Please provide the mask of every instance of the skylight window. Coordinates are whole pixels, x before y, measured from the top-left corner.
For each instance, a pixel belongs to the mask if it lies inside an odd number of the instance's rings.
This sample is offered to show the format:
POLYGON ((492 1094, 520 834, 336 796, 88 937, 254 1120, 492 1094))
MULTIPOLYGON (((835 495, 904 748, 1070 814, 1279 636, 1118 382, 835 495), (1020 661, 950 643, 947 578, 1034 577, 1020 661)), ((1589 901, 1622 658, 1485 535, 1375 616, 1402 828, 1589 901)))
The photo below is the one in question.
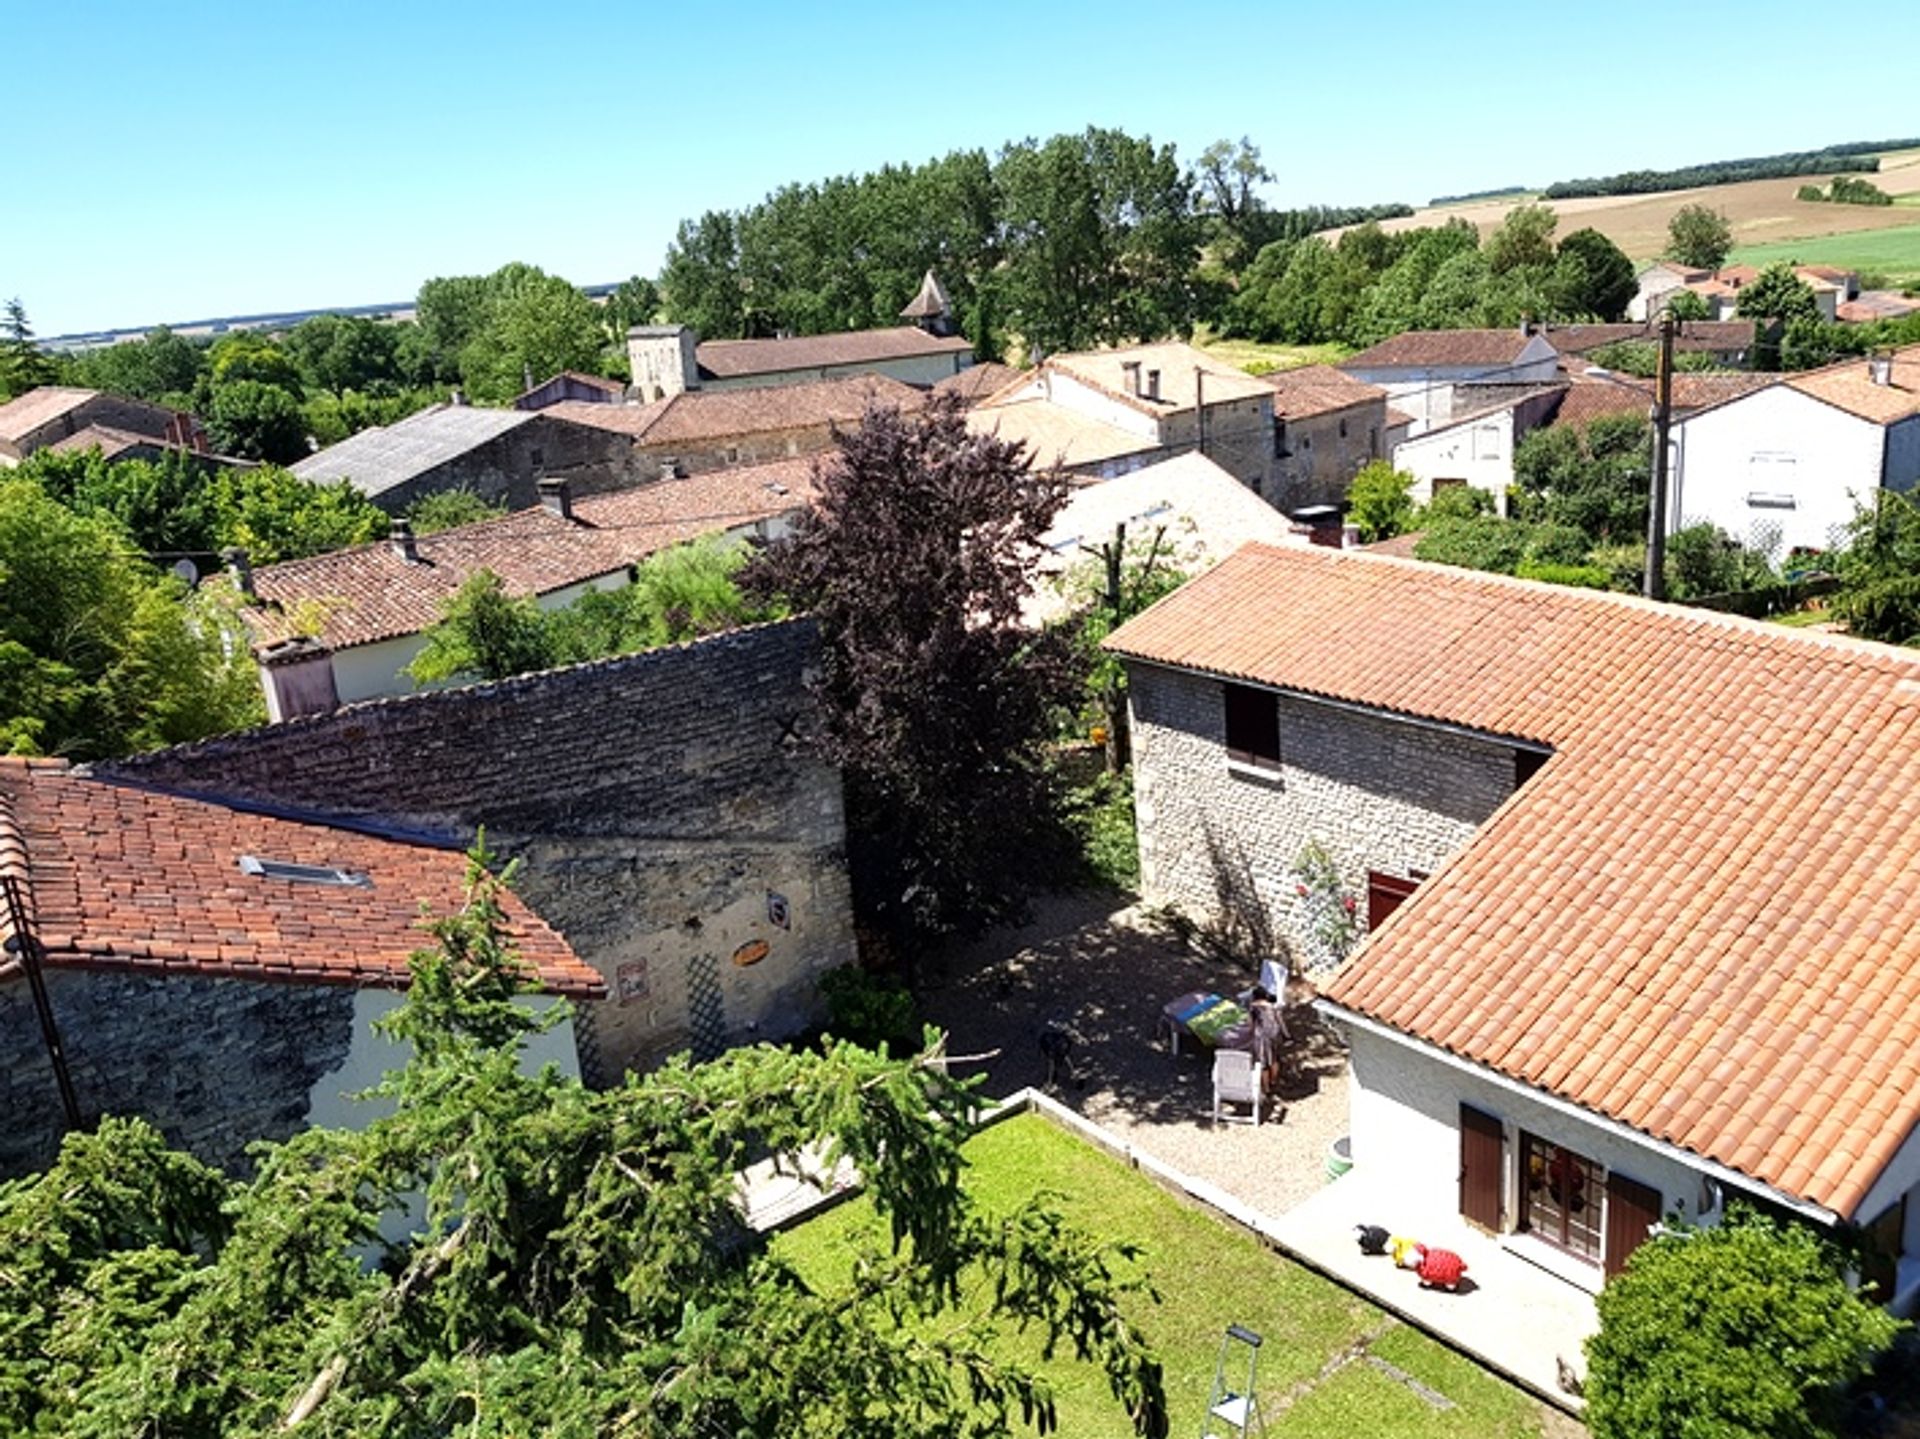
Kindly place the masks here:
POLYGON ((241 855, 238 862, 240 870, 247 875, 294 882, 342 887, 371 888, 373 883, 367 875, 338 868, 261 858, 253 855, 241 855))

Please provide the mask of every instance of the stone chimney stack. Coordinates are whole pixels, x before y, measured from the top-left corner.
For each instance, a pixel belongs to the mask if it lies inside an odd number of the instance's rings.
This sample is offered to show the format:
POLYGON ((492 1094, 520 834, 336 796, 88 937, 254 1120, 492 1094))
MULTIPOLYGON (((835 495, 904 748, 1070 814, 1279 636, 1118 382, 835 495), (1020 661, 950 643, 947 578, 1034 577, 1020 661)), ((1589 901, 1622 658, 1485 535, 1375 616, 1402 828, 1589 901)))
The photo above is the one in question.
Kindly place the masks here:
POLYGON ((1156 368, 1146 370, 1146 398, 1158 402, 1161 398, 1161 371, 1156 368))
POLYGON ((1883 354, 1870 357, 1868 363, 1869 380, 1874 384, 1881 386, 1891 386, 1893 363, 1891 355, 1883 354))
POLYGON ((663 456, 660 463, 660 479, 665 480, 672 480, 684 477, 679 458, 674 456, 663 456))
POLYGON ((456 385, 450 392, 450 404, 455 407, 466 407, 468 402, 463 390, 456 385))
POLYGON ((242 547, 229 547, 220 550, 220 558, 230 574, 237 589, 248 600, 258 599, 248 552, 242 547))
POLYGON ((390 542, 394 552, 405 563, 410 565, 420 563, 416 540, 409 521, 403 518, 395 518, 391 521, 390 532, 390 542))
POLYGON ((565 521, 572 521, 574 517, 569 482, 563 478, 544 478, 538 481, 537 488, 541 507, 565 521))
POLYGON ((1123 375, 1123 390, 1130 395, 1138 398, 1142 393, 1141 378, 1141 362, 1137 360, 1123 360, 1121 364, 1123 375))

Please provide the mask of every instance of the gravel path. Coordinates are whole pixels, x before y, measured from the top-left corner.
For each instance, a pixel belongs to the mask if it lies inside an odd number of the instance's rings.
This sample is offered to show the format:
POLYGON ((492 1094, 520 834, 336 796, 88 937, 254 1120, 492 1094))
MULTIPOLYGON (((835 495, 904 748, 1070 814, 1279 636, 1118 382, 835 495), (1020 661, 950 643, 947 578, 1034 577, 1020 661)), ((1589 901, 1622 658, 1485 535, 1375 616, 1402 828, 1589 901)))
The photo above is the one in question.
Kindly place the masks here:
POLYGON ((1252 978, 1197 956, 1163 931, 1137 906, 1117 908, 1114 897, 1065 896, 1045 902, 1025 929, 1003 931, 924 966, 915 986, 928 1019, 950 1031, 949 1052, 959 1057, 998 1051, 976 1065, 955 1065, 957 1075, 986 1070, 988 1093, 999 1097, 1047 1079, 1037 1037, 1050 1019, 1063 1020, 1074 1037, 1072 1080, 1062 1076, 1053 1092, 1058 1099, 1163 1161, 1191 1175, 1211 1181, 1267 1214, 1278 1215, 1325 1184, 1324 1162, 1330 1142, 1347 1132, 1346 1054, 1304 1005, 1310 990, 1290 995, 1289 1023, 1293 1031, 1278 1107, 1257 1130, 1243 1123, 1214 1125, 1211 1120, 1211 1061, 1207 1052, 1188 1044, 1176 1060, 1154 1030, 1165 1001, 1192 989, 1238 991, 1252 978))

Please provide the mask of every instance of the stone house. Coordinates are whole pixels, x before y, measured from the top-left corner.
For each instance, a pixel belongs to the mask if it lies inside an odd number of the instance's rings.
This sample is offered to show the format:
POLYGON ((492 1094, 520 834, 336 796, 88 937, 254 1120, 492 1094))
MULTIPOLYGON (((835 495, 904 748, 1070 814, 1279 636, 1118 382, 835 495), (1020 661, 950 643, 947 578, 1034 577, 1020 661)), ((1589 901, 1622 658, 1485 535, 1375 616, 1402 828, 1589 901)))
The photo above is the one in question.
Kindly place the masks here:
POLYGON ((347 479, 379 507, 397 515, 428 494, 465 489, 489 502, 524 508, 535 503, 540 479, 565 479, 577 496, 623 488, 643 478, 630 440, 602 428, 577 424, 552 412, 474 407, 458 402, 431 406, 392 425, 371 427, 291 465, 292 474, 318 482, 347 479))
MULTIPOLYGON (((11 467, 36 451, 92 433, 92 440, 76 447, 123 450, 146 441, 154 446, 204 453, 207 448, 204 431, 191 415, 131 398, 88 389, 49 386, 37 388, 0 405, 0 467, 11 467)), ((114 457, 134 457, 118 452, 114 457)))
POLYGON ((1847 526, 1881 488, 1908 493, 1920 482, 1920 345, 1887 356, 1846 359, 1824 368, 1783 377, 1692 413, 1673 426, 1669 523, 1673 528, 1710 521, 1741 542, 1782 553, 1831 550, 1845 543, 1847 526))
POLYGON ((1026 443, 1035 465, 1053 464, 1087 478, 1110 478, 1185 452, 1197 451, 1261 494, 1268 493, 1274 448, 1273 389, 1266 383, 1185 344, 1171 342, 1120 349, 1056 355, 977 405, 967 415, 970 430, 1026 443))
POLYGON ((590 590, 617 590, 632 582, 636 566, 656 553, 708 536, 780 538, 816 496, 810 461, 794 460, 655 482, 615 493, 574 500, 564 480, 542 481, 542 504, 511 514, 415 538, 402 521, 388 540, 251 570, 237 556, 233 580, 252 601, 242 612, 253 633, 269 718, 276 722, 366 699, 412 693, 419 687, 405 671, 426 644, 424 632, 443 617, 445 605, 472 574, 490 569, 511 595, 533 597, 545 609, 562 608, 590 590))
POLYGON ((1388 406, 1386 390, 1357 379, 1332 366, 1316 365, 1271 373, 1262 377, 1274 392, 1274 450, 1268 489, 1262 493, 1275 507, 1291 514, 1304 508, 1345 505, 1351 478, 1369 463, 1388 458, 1407 431, 1410 418, 1388 406))
POLYGON ((1349 1040, 1355 1188, 1410 1214, 1451 1214, 1576 1288, 1594 1292, 1665 1214, 1713 1223, 1731 1195, 1829 1225, 1863 1225, 1883 1297, 1904 1311, 1920 1301, 1920 899, 1910 880, 1920 847, 1909 809, 1920 774, 1920 655, 1647 601, 1350 552, 1249 546, 1116 632, 1108 644, 1130 668, 1144 889, 1309 961, 1323 953, 1322 906, 1353 900, 1362 942, 1322 985, 1321 1010, 1349 1040), (1290 867, 1310 839, 1333 856, 1338 890, 1302 896, 1290 867))
MULTIPOLYGON (((243 1166, 252 1139, 283 1139, 307 1125, 354 1126, 375 1110, 350 1098, 405 1060, 405 1048, 373 1032, 372 1022, 398 1005, 409 979, 408 956, 429 943, 419 924, 422 904, 444 916, 462 904, 467 860, 457 849, 106 782, 52 761, 0 760, 0 875, 16 903, 1 908, 0 1099, 8 1120, 0 1134, 0 1179, 48 1164, 67 1125, 64 1088, 83 1124, 107 1113, 142 1116, 203 1160, 232 1170, 243 1166), (37 1012, 29 963, 39 969, 62 1062, 57 1064, 37 1012)), ((510 939, 542 991, 522 1001, 536 1008, 564 996, 586 1009, 605 992, 601 980, 521 899, 504 900, 510 939)), ((578 1074, 572 1019, 533 1039, 528 1060, 578 1074)))
POLYGON ((620 406, 563 401, 540 412, 562 422, 623 438, 630 446, 630 464, 634 483, 662 474, 697 474, 739 465, 752 465, 818 454, 832 447, 834 429, 856 426, 871 404, 912 412, 925 405, 925 392, 901 381, 878 375, 854 375, 846 378, 730 391, 684 391, 652 403, 620 406))
POLYGON ((1339 368, 1349 376, 1386 390, 1389 403, 1409 415, 1414 423, 1410 432, 1417 435, 1426 425, 1443 422, 1478 403, 1455 397, 1457 387, 1491 384, 1509 386, 1549 383, 1559 379, 1559 351, 1530 323, 1512 329, 1410 331, 1388 339, 1341 362, 1339 368))
POLYGON ((628 347, 635 396, 642 402, 658 401, 689 392, 723 391, 803 384, 873 375, 925 389, 973 364, 972 345, 962 336, 936 334, 912 324, 861 331, 768 339, 703 340, 685 325, 642 325, 629 330, 628 347))
POLYGON ((708 1058, 729 1046, 797 1035, 822 1018, 817 977, 855 955, 840 775, 805 744, 816 715, 805 677, 818 660, 817 634, 807 620, 749 627, 676 646, 489 683, 385 699, 94 767, 108 778, 252 809, 291 811, 363 831, 430 835, 463 847, 483 828, 490 852, 521 863, 515 889, 607 987, 608 998, 576 1019, 582 1078, 603 1085, 683 1050, 708 1058))

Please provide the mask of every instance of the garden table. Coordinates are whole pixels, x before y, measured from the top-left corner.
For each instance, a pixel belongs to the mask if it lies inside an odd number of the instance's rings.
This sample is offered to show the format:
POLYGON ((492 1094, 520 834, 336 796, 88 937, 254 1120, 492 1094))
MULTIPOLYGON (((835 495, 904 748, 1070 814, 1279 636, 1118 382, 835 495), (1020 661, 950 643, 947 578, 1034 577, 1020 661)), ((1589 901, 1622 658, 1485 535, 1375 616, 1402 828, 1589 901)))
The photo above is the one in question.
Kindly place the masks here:
POLYGON ((1181 1034, 1188 1034, 1206 1048, 1252 1050, 1253 1029, 1251 1013, 1235 1001, 1211 992, 1195 991, 1180 996, 1163 1006, 1162 1023, 1169 1035, 1173 1056, 1179 1056, 1181 1034))

